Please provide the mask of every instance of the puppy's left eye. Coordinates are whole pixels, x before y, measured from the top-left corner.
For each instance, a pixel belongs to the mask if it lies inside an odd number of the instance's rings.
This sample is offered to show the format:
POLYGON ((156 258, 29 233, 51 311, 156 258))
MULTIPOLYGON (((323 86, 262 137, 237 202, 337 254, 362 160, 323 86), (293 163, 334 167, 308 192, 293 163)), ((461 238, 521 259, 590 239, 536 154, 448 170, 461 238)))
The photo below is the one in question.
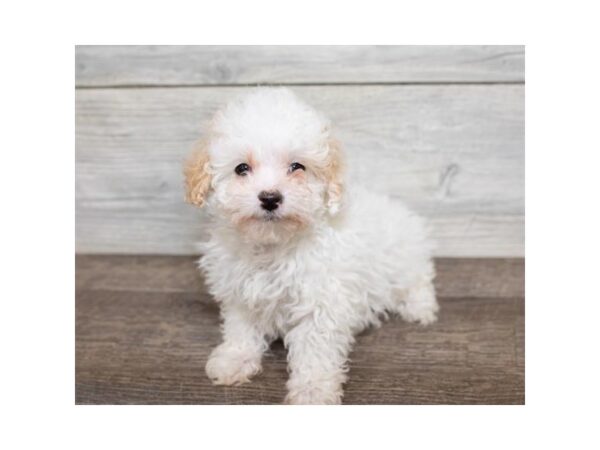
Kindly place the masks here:
POLYGON ((297 162, 293 162, 289 167, 289 172, 293 172, 297 170, 305 170, 305 166, 297 162))

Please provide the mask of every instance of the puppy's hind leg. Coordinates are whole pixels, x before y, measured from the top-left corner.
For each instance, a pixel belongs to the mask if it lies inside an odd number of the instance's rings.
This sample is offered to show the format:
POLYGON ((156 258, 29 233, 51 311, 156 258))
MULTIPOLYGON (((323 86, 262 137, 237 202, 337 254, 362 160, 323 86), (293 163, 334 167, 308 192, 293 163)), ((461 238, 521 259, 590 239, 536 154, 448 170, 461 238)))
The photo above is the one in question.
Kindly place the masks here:
POLYGON ((435 289, 432 282, 428 280, 422 280, 404 291, 398 304, 397 312, 401 315, 403 319, 409 322, 417 322, 423 325, 427 325, 436 321, 439 308, 436 298, 435 289))

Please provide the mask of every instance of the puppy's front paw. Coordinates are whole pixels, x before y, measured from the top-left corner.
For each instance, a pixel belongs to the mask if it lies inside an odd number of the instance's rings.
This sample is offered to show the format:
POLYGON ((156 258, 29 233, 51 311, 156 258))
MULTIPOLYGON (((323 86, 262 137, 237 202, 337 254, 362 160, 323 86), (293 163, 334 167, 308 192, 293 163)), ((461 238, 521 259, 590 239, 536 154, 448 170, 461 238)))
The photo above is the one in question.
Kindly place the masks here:
POLYGON ((250 381, 250 378, 261 372, 261 357, 257 354, 245 351, 239 348, 230 346, 224 343, 215 348, 211 354, 205 368, 206 373, 213 383, 219 385, 239 385, 250 381))
POLYGON ((295 390, 288 392, 283 403, 291 405, 334 405, 341 404, 342 392, 331 392, 325 391, 317 387, 308 387, 300 390, 295 390))
POLYGON ((342 384, 345 379, 345 375, 341 374, 330 379, 324 379, 319 381, 315 380, 306 381, 290 379, 287 384, 288 388, 288 392, 283 403, 293 405, 332 405, 341 404, 343 393, 342 384))

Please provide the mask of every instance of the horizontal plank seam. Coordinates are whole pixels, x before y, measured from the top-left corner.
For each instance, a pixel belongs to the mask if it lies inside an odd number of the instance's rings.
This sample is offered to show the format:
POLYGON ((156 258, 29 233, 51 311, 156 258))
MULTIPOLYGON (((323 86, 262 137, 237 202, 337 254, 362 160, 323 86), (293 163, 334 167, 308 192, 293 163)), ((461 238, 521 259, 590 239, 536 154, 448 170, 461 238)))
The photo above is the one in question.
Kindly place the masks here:
MULTIPOLYGON (((185 290, 165 289, 161 290, 157 289, 143 289, 121 288, 97 287, 86 287, 82 288, 76 288, 76 296, 85 292, 106 293, 121 293, 152 294, 180 294, 193 295, 202 294, 207 296, 212 300, 208 302, 198 299, 198 303, 205 305, 218 305, 217 301, 213 301, 211 296, 204 290, 185 290)), ((443 302, 465 301, 471 302, 480 301, 498 300, 507 301, 524 300, 525 295, 503 295, 499 294, 489 295, 481 294, 479 295, 465 295, 437 296, 438 300, 443 302)))
POLYGON ((525 85, 525 80, 512 80, 510 81, 423 81, 389 82, 309 82, 275 83, 229 83, 207 84, 194 83, 184 84, 90 84, 75 85, 77 90, 102 89, 141 89, 164 88, 228 88, 269 87, 285 86, 296 87, 325 87, 329 86, 333 87, 342 86, 428 86, 451 85, 525 85))
MULTIPOLYGON (((196 254, 161 253, 122 253, 84 252, 75 252, 76 257, 100 259, 107 259, 110 257, 128 258, 135 257, 140 257, 144 259, 161 258, 173 258, 181 260, 189 260, 192 262, 196 261, 201 255, 200 253, 196 254)), ((525 257, 519 256, 502 257, 494 256, 477 256, 473 257, 465 256, 434 256, 434 262, 438 262, 441 260, 467 260, 471 261, 488 260, 494 260, 514 262, 519 261, 525 261, 525 257)))

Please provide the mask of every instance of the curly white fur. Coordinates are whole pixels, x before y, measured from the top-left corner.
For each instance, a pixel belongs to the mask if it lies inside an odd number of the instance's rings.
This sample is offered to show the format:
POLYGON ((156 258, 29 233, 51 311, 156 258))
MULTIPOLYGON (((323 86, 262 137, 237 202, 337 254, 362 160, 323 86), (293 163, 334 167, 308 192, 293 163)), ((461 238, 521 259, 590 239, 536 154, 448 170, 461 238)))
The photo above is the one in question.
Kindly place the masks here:
POLYGON ((427 324, 435 321, 438 307, 432 282, 434 275, 430 244, 422 220, 398 203, 358 187, 347 187, 343 179, 339 145, 331 138, 329 121, 285 88, 261 88, 231 103, 215 115, 205 140, 186 166, 187 198, 191 203, 205 205, 213 222, 210 239, 202 247, 203 255, 199 263, 204 272, 211 293, 220 304, 223 321, 223 342, 212 353, 206 366, 207 375, 217 384, 233 385, 246 382, 261 370, 261 357, 273 339, 282 337, 288 352, 289 373, 287 404, 341 404, 349 354, 357 333, 369 326, 377 326, 388 313, 399 313, 405 320, 427 324), (274 211, 266 211, 257 196, 263 191, 280 193, 283 199, 274 211), (238 175, 235 168, 245 163, 248 170, 238 175), (303 166, 294 170, 293 163, 299 163, 303 166))

